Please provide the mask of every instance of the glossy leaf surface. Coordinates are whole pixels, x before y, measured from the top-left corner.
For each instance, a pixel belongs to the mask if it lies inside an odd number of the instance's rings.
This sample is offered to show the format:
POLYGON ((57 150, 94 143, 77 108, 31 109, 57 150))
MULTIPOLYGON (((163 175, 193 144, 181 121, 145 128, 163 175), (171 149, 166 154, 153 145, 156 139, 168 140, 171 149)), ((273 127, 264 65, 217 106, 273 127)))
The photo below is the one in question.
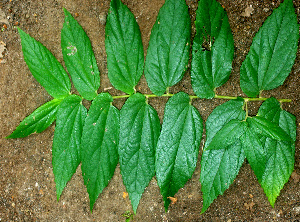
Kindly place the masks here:
POLYGON ((93 50, 89 39, 85 32, 82 28, 78 23, 66 9, 64 9, 65 17, 65 21, 61 33, 61 44, 64 61, 67 68, 72 78, 74 84, 81 96, 88 100, 91 100, 95 98, 97 94, 97 91, 100 85, 100 79, 99 72, 93 50))
POLYGON ((33 133, 40 133, 46 129, 55 121, 56 117, 57 110, 61 100, 55 99, 53 99, 38 108, 21 122, 20 124, 12 134, 7 137, 8 139, 11 138, 20 138, 25 137, 33 133))
POLYGON ((190 40, 190 18, 185 0, 166 0, 165 4, 163 5, 158 14, 156 22, 152 28, 145 66, 145 76, 150 89, 155 95, 161 95, 165 92, 167 88, 173 86, 181 80, 187 68, 189 58, 190 40))
POLYGON ((204 149, 201 160, 201 175, 200 173, 201 190, 203 194, 203 205, 201 213, 204 213, 217 196, 222 195, 227 188, 232 184, 240 168, 244 161, 245 157, 241 142, 238 140, 225 147, 223 146, 218 149, 213 149, 211 150, 207 149, 225 125, 232 121, 232 123, 239 122, 245 119, 245 111, 243 110, 244 102, 242 99, 229 101, 215 108, 206 121, 206 140, 204 149))
POLYGON ((111 0, 109 12, 106 23, 105 36, 105 44, 107 56, 108 78, 109 76, 110 81, 115 88, 129 94, 135 93, 135 87, 143 73, 144 59, 143 45, 142 43, 140 30, 134 16, 127 7, 119 0, 111 0))
POLYGON ((157 146, 156 155, 156 176, 159 187, 164 200, 165 210, 167 210, 170 203, 169 197, 173 197, 177 193, 179 189, 183 187, 187 181, 191 178, 196 166, 198 155, 200 142, 202 137, 203 127, 202 119, 197 109, 190 104, 190 99, 188 95, 182 92, 180 92, 170 98, 165 107, 162 129, 157 146))
POLYGON ((255 117, 247 119, 247 122, 252 131, 271 138, 277 140, 287 141, 291 141, 292 140, 290 136, 280 127, 274 123, 263 117, 259 116, 255 116, 255 117))
POLYGON ((192 65, 191 74, 192 86, 196 95, 201 98, 213 98, 215 94, 215 89, 225 83, 229 78, 231 72, 234 50, 233 36, 230 27, 226 13, 220 4, 215 0, 200 0, 198 3, 198 7, 195 24, 196 26, 196 35, 193 44, 192 65))
POLYGON ((54 172, 56 186, 57 198, 58 200, 67 183, 75 172, 80 162, 80 147, 82 131, 85 119, 87 112, 86 108, 82 105, 82 101, 81 97, 75 95, 71 95, 64 99, 61 103, 57 112, 56 126, 53 141, 52 156, 53 174, 54 172))
POLYGON ((287 183, 292 172, 293 172, 295 159, 294 157, 295 153, 296 127, 296 121, 294 116, 286 111, 282 110, 279 103, 276 99, 272 98, 263 103, 259 110, 258 115, 266 118, 276 124, 284 130, 289 136, 292 140, 291 142, 283 141, 277 141, 273 139, 268 138, 264 138, 264 144, 266 155, 266 162, 263 176, 262 177, 261 184, 267 196, 270 203, 273 207, 276 200, 280 193, 280 191, 283 187, 285 183, 287 183))
POLYGON ((246 122, 235 119, 232 119, 231 121, 226 124, 219 130, 210 143, 206 150, 217 149, 224 149, 233 144, 239 141, 239 137, 240 138, 242 134, 244 134, 248 126, 246 122))
POLYGON ((89 193, 90 205, 90 210, 92 211, 95 202, 99 195, 108 184, 114 173, 118 160, 118 154, 119 126, 119 110, 112 105, 113 99, 108 93, 101 93, 93 101, 88 113, 84 126, 82 134, 81 147, 82 175, 83 173, 84 182, 87 188, 87 192, 89 193))
POLYGON ((138 93, 129 97, 129 98, 122 107, 120 115, 120 129, 119 152, 119 158, 122 177, 131 202, 134 212, 136 212, 140 199, 145 189, 148 185, 150 181, 155 174, 155 149, 160 131, 160 121, 156 111, 147 103, 144 95, 138 93))
POLYGON ((51 96, 57 99, 62 99, 70 94, 71 84, 68 76, 62 66, 47 48, 19 28, 18 30, 21 38, 22 49, 23 53, 24 59, 30 70, 35 79, 42 85, 51 96))
POLYGON ((288 76, 295 61, 298 44, 299 34, 299 26, 297 23, 297 18, 292 0, 285 0, 278 8, 273 11, 272 15, 268 17, 254 38, 248 54, 245 60, 242 64, 240 72, 240 84, 243 91, 248 97, 256 97, 263 90, 270 90, 282 85, 286 78, 288 76))

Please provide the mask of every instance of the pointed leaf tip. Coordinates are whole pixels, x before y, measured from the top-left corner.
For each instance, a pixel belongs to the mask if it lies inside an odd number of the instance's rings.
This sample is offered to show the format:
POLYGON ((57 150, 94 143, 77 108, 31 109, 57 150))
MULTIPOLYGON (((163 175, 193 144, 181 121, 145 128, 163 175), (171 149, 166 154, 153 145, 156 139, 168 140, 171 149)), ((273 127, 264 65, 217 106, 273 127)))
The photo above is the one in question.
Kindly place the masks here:
POLYGON ((177 193, 180 188, 184 187, 187 181, 191 178, 196 166, 200 143, 202 137, 203 127, 203 121, 197 109, 191 105, 189 97, 186 93, 180 92, 170 98, 166 105, 161 133, 158 141, 156 153, 156 175, 161 194, 163 195, 165 210, 167 211, 171 200, 167 197, 172 197, 177 193))
POLYGON ((21 42, 24 59, 30 71, 34 77, 45 89, 50 95, 56 99, 62 99, 70 95, 71 83, 67 73, 65 71, 62 66, 48 49, 43 45, 37 41, 28 34, 18 27, 18 31, 21 39, 21 42))
POLYGON ((92 47, 91 43, 87 35, 80 25, 66 9, 64 9, 65 17, 65 21, 61 33, 61 44, 63 56, 67 69, 71 76, 74 84, 76 88, 82 97, 88 100, 94 99, 97 95, 97 91, 100 86, 100 75, 99 71, 92 47))
POLYGON ((160 131, 160 121, 156 111, 148 104, 146 103, 146 99, 144 95, 138 93, 130 96, 122 107, 120 117, 120 126, 119 159, 121 172, 124 184, 129 195, 129 196, 133 210, 136 213, 142 194, 152 178, 155 174, 155 149, 160 131))
POLYGON ((187 6, 185 0, 168 0, 161 8, 159 12, 155 23, 152 29, 145 63, 145 76, 150 89, 155 95, 161 95, 165 92, 167 88, 177 84, 183 77, 188 65, 190 44, 190 18, 187 6))
POLYGON ((271 90, 283 84, 290 72, 295 60, 298 46, 299 32, 299 27, 292 0, 285 0, 278 8, 274 10, 272 14, 268 17, 253 39, 253 41, 249 52, 240 69, 240 84, 243 91, 248 97, 256 97, 263 90, 271 90))
POLYGON ((111 96, 107 93, 100 93, 93 101, 88 113, 83 129, 80 149, 81 153, 81 159, 82 163, 81 168, 85 186, 86 186, 90 201, 90 208, 91 212, 98 197, 103 190, 108 184, 114 174, 115 169, 118 162, 118 151, 117 151, 119 136, 119 110, 110 104, 113 100, 111 96))
POLYGON ((135 87, 143 74, 144 58, 144 53, 140 30, 135 18, 131 11, 119 0, 113 0, 110 4, 110 8, 106 23, 105 32, 105 47, 107 55, 108 77, 113 86, 117 89, 129 94, 135 93, 135 87))
POLYGON ((196 35, 194 39, 193 45, 191 69, 191 78, 193 90, 198 97, 210 99, 215 96, 215 89, 225 83, 229 78, 231 71, 234 52, 234 46, 233 37, 227 15, 220 3, 215 0, 199 0, 195 24, 196 28, 196 35))

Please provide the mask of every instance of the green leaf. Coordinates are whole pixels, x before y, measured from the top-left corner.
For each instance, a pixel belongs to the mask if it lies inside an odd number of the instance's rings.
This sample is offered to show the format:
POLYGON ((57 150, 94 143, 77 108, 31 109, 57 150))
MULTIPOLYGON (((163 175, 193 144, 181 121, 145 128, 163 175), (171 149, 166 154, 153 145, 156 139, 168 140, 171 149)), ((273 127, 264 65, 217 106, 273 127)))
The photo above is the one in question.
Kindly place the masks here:
POLYGON ((266 136, 276 140, 289 141, 291 141, 292 140, 290 136, 280 127, 276 124, 265 118, 260 116, 256 116, 251 118, 252 117, 247 118, 247 122, 249 125, 250 129, 251 129, 255 132, 264 136, 266 136))
POLYGON ((248 54, 245 60, 242 64, 240 72, 240 84, 243 91, 248 97, 255 97, 263 90, 268 90, 273 89, 283 84, 283 83, 290 72, 295 60, 298 45, 299 33, 299 26, 297 23, 297 17, 294 11, 295 11, 292 0, 285 0, 278 8, 273 11, 272 15, 268 17, 254 38, 248 54))
POLYGON ((260 116, 265 118, 270 121, 277 124, 278 125, 279 120, 281 111, 282 111, 280 104, 275 98, 272 97, 270 98, 263 102, 263 103, 260 107, 257 116, 260 116))
POLYGON ((172 197, 177 193, 179 189, 183 187, 187 181, 191 178, 196 166, 198 156, 200 141, 202 137, 203 127, 203 121, 197 109, 190 104, 190 98, 186 93, 180 92, 170 98, 165 107, 162 131, 158 141, 156 153, 156 175, 158 184, 160 188, 160 191, 163 197, 166 212, 171 201, 167 197, 172 197))
MULTIPOLYGON (((245 132, 240 138, 246 157, 259 182, 260 183, 262 179, 262 175, 264 174, 265 165, 266 161, 266 154, 262 143, 261 142, 259 137, 256 132, 252 132, 254 131, 249 127, 248 128, 245 132)), ((248 117, 247 121, 247 123, 249 119, 248 117)))
POLYGON ((192 67, 191 72, 192 87, 196 95, 201 98, 213 98, 215 95, 215 89, 225 83, 229 78, 231 72, 234 50, 234 46, 233 37, 228 20, 227 14, 219 3, 214 0, 200 0, 198 3, 198 9, 195 23, 197 32, 193 44, 192 62, 191 67, 192 67))
POLYGON ((107 19, 105 31, 105 44, 107 56, 108 77, 115 88, 129 94, 135 93, 135 88, 143 72, 144 60, 144 54, 140 30, 134 16, 127 7, 119 0, 111 0, 109 13, 107 19))
POLYGON ((135 213, 144 190, 152 178, 155 174, 155 149, 160 131, 160 121, 156 111, 148 104, 144 95, 138 93, 129 97, 121 109, 120 118, 119 158, 122 177, 131 201, 132 206, 135 213))
POLYGON ((91 100, 95 98, 97 94, 97 91, 100 85, 100 78, 96 60, 94 55, 90 41, 88 37, 82 28, 78 23, 66 9, 64 9, 65 17, 65 21, 61 33, 61 44, 63 56, 67 69, 71 76, 74 84, 81 96, 88 100, 91 100))
POLYGON ((56 117, 56 113, 61 100, 55 99, 53 99, 38 108, 21 122, 20 124, 12 134, 6 137, 7 139, 14 138, 22 138, 27 136, 33 133, 40 133, 46 129, 55 121, 56 117))
POLYGON ((85 118, 87 114, 86 108, 82 104, 82 100, 80 96, 72 95, 65 98, 61 103, 58 109, 57 113, 56 126, 53 141, 52 158, 53 171, 55 178, 57 197, 58 201, 63 190, 67 183, 75 172, 80 162, 80 147, 82 131, 84 123, 85 118))
POLYGON ((81 146, 81 157, 82 165, 81 167, 85 185, 89 194, 90 204, 90 210, 92 211, 95 202, 99 195, 108 184, 114 173, 118 160, 118 154, 119 126, 119 110, 112 105, 113 99, 108 93, 100 93, 93 101, 88 113, 82 133, 81 146))
POLYGON ((203 206, 201 212, 203 214, 218 195, 223 194, 226 189, 232 184, 245 158, 244 152, 241 144, 239 140, 223 149, 209 150, 207 149, 225 125, 231 122, 239 122, 245 119, 244 103, 243 99, 238 99, 229 101, 215 108, 206 121, 206 140, 204 149, 201 160, 201 175, 200 173, 201 190, 203 193, 203 206))
POLYGON ((183 77, 188 65, 190 44, 190 18, 185 0, 167 0, 160 10, 156 22, 152 28, 145 66, 145 76, 150 89, 155 95, 161 95, 165 92, 167 88, 177 84, 183 77))
POLYGON ((296 129, 296 120, 294 116, 286 111, 282 110, 279 103, 276 99, 272 98, 265 101, 260 108, 258 114, 277 124, 291 137, 293 142, 279 141, 273 140, 275 139, 265 138, 265 142, 264 145, 266 153, 266 162, 263 176, 262 177, 261 185, 265 192, 267 196, 270 203, 273 207, 277 197, 279 196, 281 190, 286 182, 288 182, 290 176, 293 171, 295 159, 294 160, 295 151, 296 129))
POLYGON ((247 128, 247 124, 245 121, 241 121, 236 119, 232 119, 232 120, 223 126, 217 133, 206 149, 206 150, 217 149, 224 149, 233 144, 236 143, 247 128))
POLYGON ((62 99, 70 94, 71 84, 69 78, 67 74, 60 63, 56 59, 47 48, 19 28, 18 29, 21 39, 22 48, 24 59, 30 70, 35 79, 42 85, 51 96, 57 99, 62 99))

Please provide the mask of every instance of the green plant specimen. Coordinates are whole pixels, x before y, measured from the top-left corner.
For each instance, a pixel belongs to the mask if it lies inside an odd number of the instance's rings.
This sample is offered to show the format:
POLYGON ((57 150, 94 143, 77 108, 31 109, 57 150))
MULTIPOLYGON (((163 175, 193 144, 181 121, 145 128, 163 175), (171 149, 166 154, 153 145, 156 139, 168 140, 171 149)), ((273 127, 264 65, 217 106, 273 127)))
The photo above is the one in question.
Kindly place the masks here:
MULTIPOLYGON (((295 116, 282 109, 281 103, 291 100, 259 97, 262 91, 276 88, 284 82, 290 72, 296 56, 299 33, 299 27, 292 0, 285 0, 267 19, 254 38, 249 52, 241 67, 240 84, 243 91, 249 98, 216 95, 216 88, 227 82, 231 71, 234 51, 233 38, 226 12, 216 0, 199 0, 195 24, 196 34, 191 46, 190 40, 191 30, 188 8, 184 0, 167 0, 160 10, 155 24, 152 30, 145 63, 140 30, 132 12, 119 0, 111 0, 110 8, 107 20, 105 45, 107 54, 108 76, 113 86, 127 94, 113 96, 108 93, 98 93, 100 82, 99 72, 90 41, 82 28, 65 8, 65 22, 61 32, 63 57, 67 69, 80 96, 70 94, 71 83, 66 72, 49 51, 41 44, 20 29, 19 30, 24 58, 32 74, 54 99, 41 106, 23 120, 13 133, 6 138, 25 137, 33 133, 40 133, 56 121, 52 153, 52 161, 58 199, 80 163, 85 184, 89 195, 91 212, 98 197, 110 181, 119 162, 123 180, 135 214, 146 186, 155 175, 163 198, 166 212, 170 203, 169 197, 173 197, 193 175, 196 166, 203 129, 203 121, 199 112, 192 104, 193 100, 198 98, 213 99, 228 99, 225 103, 215 108, 206 121, 206 139, 201 158, 201 173, 200 178, 203 201, 202 213, 206 211, 212 202, 232 184, 246 157, 272 207, 284 185, 288 180, 294 168, 296 129, 295 116), (192 49, 191 74, 192 86, 196 95, 189 95, 184 92, 170 94, 169 89, 181 80, 187 69, 191 47, 192 49), (165 107, 162 126, 155 109, 148 104, 148 100, 159 96, 170 97, 165 107), (142 95, 135 88, 143 73, 153 94, 142 95), (248 116, 248 104, 252 101, 263 101, 256 116, 248 116), (121 98, 128 98, 120 111, 112 105, 113 100, 121 98), (82 103, 83 99, 92 100, 91 106, 88 111, 82 103)), ((132 215, 124 215, 130 220, 132 215)))

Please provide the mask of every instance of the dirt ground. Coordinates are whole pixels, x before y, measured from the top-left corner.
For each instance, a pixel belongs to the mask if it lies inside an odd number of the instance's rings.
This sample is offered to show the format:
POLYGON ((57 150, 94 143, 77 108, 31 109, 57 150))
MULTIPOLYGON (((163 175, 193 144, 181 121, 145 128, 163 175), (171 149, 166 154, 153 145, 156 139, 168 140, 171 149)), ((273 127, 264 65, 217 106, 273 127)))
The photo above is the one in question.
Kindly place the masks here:
MULTIPOLYGON (((41 42, 63 63, 60 45, 60 32, 64 20, 63 7, 70 11, 84 28, 91 40, 101 74, 101 87, 99 91, 107 90, 113 95, 121 95, 119 91, 112 89, 107 76, 106 56, 104 43, 105 19, 109 6, 110 0, 31 0, 0 0, 0 49, 6 49, 0 63, 0 176, 0 221, 125 221, 125 212, 132 211, 129 199, 122 196, 125 190, 118 166, 109 185, 100 196, 95 205, 93 213, 90 213, 88 195, 83 183, 80 167, 65 189, 59 202, 56 201, 54 177, 52 171, 51 152, 54 124, 41 134, 35 134, 23 139, 7 140, 3 138, 11 133, 23 119, 38 107, 51 99, 45 90, 34 79, 24 61, 21 50, 20 39, 15 26, 19 26, 33 37, 41 42)), ((298 175, 300 175, 300 84, 300 50, 290 75, 282 86, 270 92, 265 92, 263 97, 290 98, 292 102, 284 105, 285 109, 297 117, 297 127, 296 158, 294 175, 284 187, 273 209, 269 203, 248 163, 244 163, 237 178, 224 195, 219 197, 204 214, 200 215, 202 204, 201 186, 199 182, 200 172, 199 160, 193 177, 176 195, 178 202, 170 206, 168 213, 164 212, 163 201, 154 177, 142 198, 136 215, 132 221, 287 221, 300 221, 300 184, 298 175)), ((245 96, 239 86, 239 69, 248 51, 254 36, 266 18, 283 1, 261 0, 218 0, 227 11, 235 42, 235 55, 231 78, 226 84, 218 89, 218 95, 245 96), (254 10, 248 18, 244 13, 246 8, 251 6, 254 10)), ((164 0, 123 0, 134 14, 140 26, 146 55, 151 29, 164 0)), ((195 100, 194 103, 205 121, 215 107, 226 101, 216 100, 195 100)), ((173 93, 184 91, 193 95, 188 71, 183 80, 169 90, 173 93)), ((157 110, 162 120, 166 98, 150 99, 150 104, 157 110)), ((197 7, 197 0, 187 0, 192 21, 194 21, 197 7)), ((137 90, 143 93, 150 93, 143 76, 137 90)), ((255 115, 260 103, 256 102, 250 105, 250 114, 255 115)), ((295 9, 300 22, 300 0, 294 0, 295 9)), ((119 100, 114 102, 118 109, 122 107, 124 101, 119 100)))

